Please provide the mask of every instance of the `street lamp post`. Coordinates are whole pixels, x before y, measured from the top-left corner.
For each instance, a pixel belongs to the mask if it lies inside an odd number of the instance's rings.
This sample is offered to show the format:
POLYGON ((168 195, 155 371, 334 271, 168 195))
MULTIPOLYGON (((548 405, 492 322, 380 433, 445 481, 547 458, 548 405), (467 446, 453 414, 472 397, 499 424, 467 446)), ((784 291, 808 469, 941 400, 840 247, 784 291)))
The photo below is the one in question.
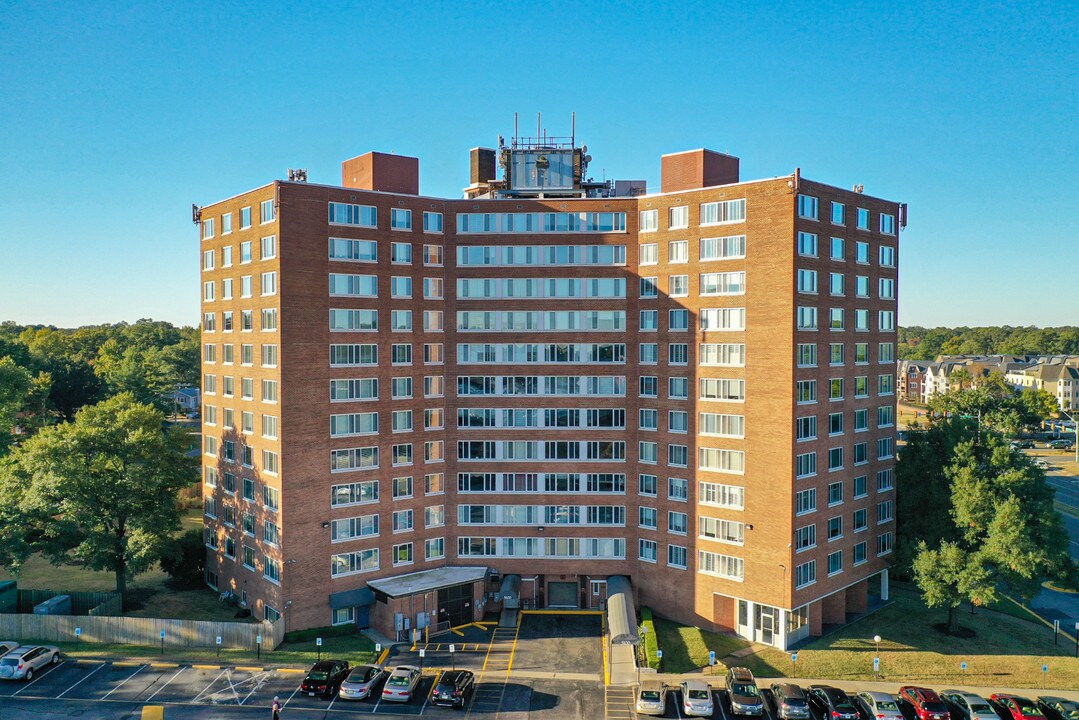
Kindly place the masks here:
POLYGON ((1061 409, 1060 413, 1065 416, 1071 421, 1073 422, 1073 428, 1076 437, 1075 444, 1075 461, 1079 466, 1079 421, 1073 416, 1061 409))

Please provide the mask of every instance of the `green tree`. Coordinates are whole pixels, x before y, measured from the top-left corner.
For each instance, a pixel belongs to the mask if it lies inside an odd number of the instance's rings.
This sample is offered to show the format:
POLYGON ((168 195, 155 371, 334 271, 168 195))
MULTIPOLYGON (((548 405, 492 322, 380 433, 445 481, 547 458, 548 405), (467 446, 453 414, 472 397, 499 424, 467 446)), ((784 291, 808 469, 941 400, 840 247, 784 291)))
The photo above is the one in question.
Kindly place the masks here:
POLYGON ((923 598, 929 607, 947 607, 949 612, 947 626, 948 632, 954 634, 959 630, 957 609, 964 600, 969 600, 976 605, 984 605, 997 600, 996 591, 991 574, 979 553, 972 553, 962 548, 958 543, 946 541, 937 549, 931 549, 924 541, 919 544, 912 568, 916 582, 922 590, 923 598))
POLYGON ((206 555, 206 548, 202 530, 198 529, 190 529, 173 540, 166 548, 160 559, 160 567, 166 573, 181 587, 199 587, 203 585, 206 555))
POLYGON ((124 596, 128 579, 155 564, 180 524, 176 492, 191 480, 194 467, 183 451, 183 441, 176 432, 164 430, 162 412, 124 393, 78 411, 74 421, 45 429, 22 445, 3 467, 3 517, 24 519, 21 537, 7 538, 9 545, 0 550, 0 558, 17 565, 31 549, 40 551, 57 565, 76 557, 92 569, 114 572, 117 592, 124 596))
POLYGON ((5 454, 13 441, 13 431, 16 426, 21 427, 24 433, 30 434, 46 423, 46 400, 51 380, 48 374, 34 375, 26 368, 19 365, 10 357, 0 357, 0 455, 5 454))
MULTIPOLYGON (((1001 436, 987 431, 976 432, 969 422, 946 420, 940 424, 957 428, 967 433, 941 462, 942 453, 935 458, 927 450, 912 456, 919 464, 901 469, 896 475, 908 479, 921 469, 925 481, 948 488, 948 501, 939 502, 939 488, 932 501, 939 504, 921 508, 928 517, 920 521, 940 523, 943 527, 928 542, 923 538, 916 545, 910 566, 928 606, 949 606, 949 631, 957 630, 955 608, 965 599, 977 605, 992 601, 998 588, 1031 600, 1045 578, 1071 579, 1075 569, 1068 555, 1068 536, 1053 506, 1053 489, 1045 482, 1045 474, 1024 455, 1011 449, 1001 436), (941 507, 949 516, 941 519, 941 507)), ((911 504, 919 499, 909 497, 901 507, 908 515, 918 513, 911 504)), ((919 527, 903 529, 905 541, 910 544, 919 527)), ((945 429, 927 431, 927 437, 945 437, 945 429)), ((899 463, 901 467, 908 463, 906 449, 899 463)), ((944 451, 946 442, 937 448, 944 451)))

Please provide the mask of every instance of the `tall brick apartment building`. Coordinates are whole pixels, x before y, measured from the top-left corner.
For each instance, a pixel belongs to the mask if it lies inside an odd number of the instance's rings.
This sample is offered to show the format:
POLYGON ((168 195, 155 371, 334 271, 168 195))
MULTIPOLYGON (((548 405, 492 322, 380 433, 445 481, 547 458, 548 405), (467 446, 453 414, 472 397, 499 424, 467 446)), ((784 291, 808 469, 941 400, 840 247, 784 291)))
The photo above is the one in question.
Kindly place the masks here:
POLYGON ((526 607, 601 607, 610 577, 629 577, 635 601, 677 619, 783 647, 866 608, 871 578, 886 597, 894 527, 895 346, 899 204, 790 175, 741 182, 737 158, 703 150, 663 156, 661 192, 642 195, 642 183, 590 182, 584 150, 557 138, 515 138, 508 147, 472 150, 471 181, 463 200, 420 196, 418 159, 373 153, 344 162, 341 187, 280 180, 201 208, 205 506, 209 585, 236 593, 259 617, 284 618, 288 630, 348 623, 394 632, 467 623, 500 604, 505 587, 526 607))

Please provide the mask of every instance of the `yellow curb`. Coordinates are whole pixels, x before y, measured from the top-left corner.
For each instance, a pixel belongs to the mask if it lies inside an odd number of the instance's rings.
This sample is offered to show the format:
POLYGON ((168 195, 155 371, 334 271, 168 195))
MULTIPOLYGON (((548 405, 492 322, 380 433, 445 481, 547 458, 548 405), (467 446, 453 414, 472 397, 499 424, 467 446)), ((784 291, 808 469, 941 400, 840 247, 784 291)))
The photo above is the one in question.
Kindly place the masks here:
POLYGON ((125 661, 118 661, 112 663, 112 667, 136 667, 142 665, 142 663, 133 662, 125 661))
POLYGON ((163 706, 156 706, 147 705, 142 708, 141 715, 141 720, 163 720, 164 714, 164 710, 163 706))
POLYGON ((220 670, 224 668, 218 665, 198 664, 193 664, 190 666, 194 669, 207 670, 220 670))
POLYGON ((261 667, 247 666, 237 666, 233 669, 237 671, 248 672, 260 672, 265 669, 261 667))
POLYGON ((149 667, 156 668, 178 668, 180 664, 176 663, 151 663, 149 667))
POLYGON ((279 673, 296 674, 302 674, 307 672, 303 669, 290 668, 279 668, 275 671, 279 673))
POLYGON ((385 648, 382 653, 377 660, 377 664, 381 666, 384 664, 390 652, 390 648, 385 648))
POLYGON ((604 611, 596 610, 574 610, 570 609, 564 610, 520 610, 521 615, 529 614, 538 615, 602 615, 604 611))

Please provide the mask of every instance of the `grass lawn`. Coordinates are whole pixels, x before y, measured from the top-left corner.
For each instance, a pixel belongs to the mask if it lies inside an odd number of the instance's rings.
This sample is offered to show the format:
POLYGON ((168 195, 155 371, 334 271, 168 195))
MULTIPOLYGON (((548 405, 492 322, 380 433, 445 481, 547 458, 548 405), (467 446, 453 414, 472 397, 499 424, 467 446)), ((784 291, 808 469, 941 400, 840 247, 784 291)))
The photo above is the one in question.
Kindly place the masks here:
MULTIPOLYGON (((177 590, 166 585, 169 576, 156 567, 128 581, 128 595, 124 615, 192 620, 235 621, 236 608, 227 608, 219 603, 217 593, 205 587, 188 590, 177 590)), ((53 565, 39 555, 33 555, 25 563, 18 578, 19 588, 51 590, 65 592, 111 592, 115 590, 115 579, 113 573, 89 570, 80 564, 53 565)), ((198 509, 183 514, 181 532, 202 526, 202 512, 198 509)), ((17 579, 4 569, 0 568, 0 580, 17 579)))
POLYGON ((964 609, 960 613, 960 626, 974 630, 977 635, 968 639, 944 636, 933 629, 934 624, 946 622, 947 612, 942 609, 927 610, 912 587, 892 583, 894 604, 831 635, 819 639, 799 649, 797 666, 794 670, 788 653, 766 647, 743 661, 756 674, 764 676, 790 675, 841 680, 872 680, 873 636, 879 634, 882 638, 880 650, 881 670, 886 679, 907 682, 925 681, 941 685, 960 683, 968 685, 1073 689, 1079 686, 1079 663, 1071 656, 1075 648, 1069 643, 1054 647, 1050 629, 1006 614, 980 608, 974 616, 964 609), (1046 678, 1040 670, 1043 664, 1050 668, 1046 678), (963 672, 959 664, 966 661, 969 669, 963 672))
MULTIPOLYGON (((256 652, 244 650, 222 649, 219 657, 215 649, 209 648, 175 649, 168 647, 162 655, 160 646, 145 646, 114 644, 74 643, 64 643, 56 644, 67 657, 119 657, 150 660, 155 662, 281 665, 310 665, 317 661, 318 655, 315 640, 301 643, 284 643, 275 651, 263 651, 259 660, 256 652)), ((364 636, 356 634, 340 637, 328 637, 323 640, 321 658, 347 659, 351 664, 370 662, 375 659, 374 644, 364 636)))
MULTIPOLYGON (((725 657, 736 650, 750 646, 749 642, 739 637, 712 632, 693 627, 681 625, 661 617, 655 617, 654 621, 660 649, 663 653, 661 670, 665 672, 680 673, 695 671, 708 666, 709 652, 715 650, 717 659, 725 657)), ((717 662, 714 670, 719 673, 725 672, 726 668, 717 662)))

